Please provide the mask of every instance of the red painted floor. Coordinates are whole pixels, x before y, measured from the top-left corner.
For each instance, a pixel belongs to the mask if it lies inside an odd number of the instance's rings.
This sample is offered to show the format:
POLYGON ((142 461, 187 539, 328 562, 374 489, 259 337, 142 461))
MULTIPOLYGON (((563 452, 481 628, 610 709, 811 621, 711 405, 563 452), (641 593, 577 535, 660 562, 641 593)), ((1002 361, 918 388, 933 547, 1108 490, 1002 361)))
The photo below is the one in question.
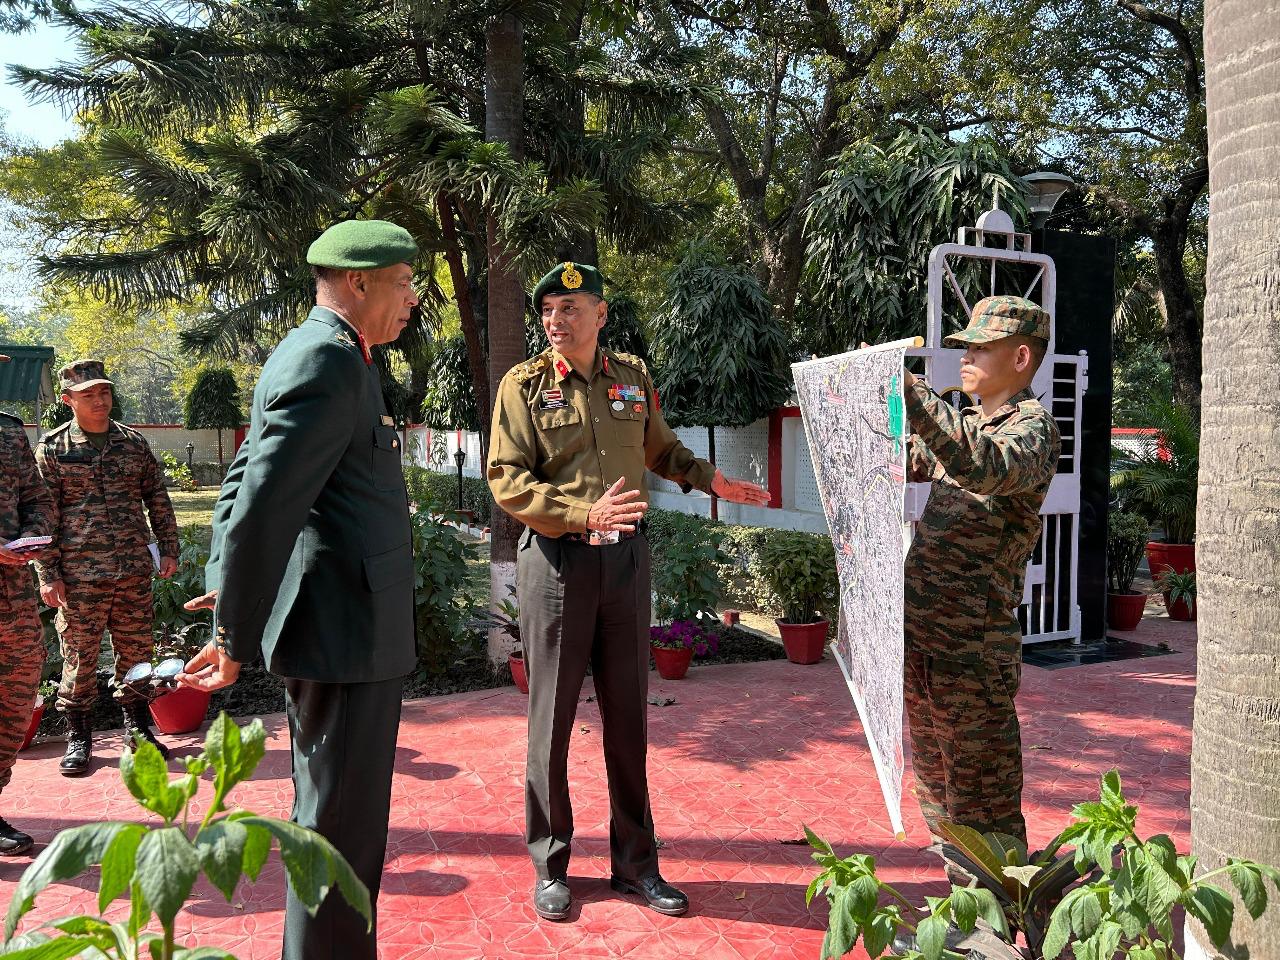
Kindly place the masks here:
MULTIPOLYGON (((650 708, 650 786, 666 878, 686 890, 693 906, 685 918, 662 917, 612 893, 608 886, 607 800, 596 705, 583 702, 570 764, 578 833, 569 877, 578 905, 569 922, 542 922, 527 905, 532 876, 521 836, 525 698, 512 688, 406 703, 400 738, 387 868, 380 904, 381 958, 411 960, 493 957, 640 958, 817 958, 826 907, 805 908, 804 891, 814 872, 806 846, 789 845, 807 824, 842 851, 876 854, 883 876, 913 898, 940 885, 941 873, 920 848, 928 840, 913 800, 906 800, 907 841, 893 841, 870 760, 838 668, 829 660, 807 667, 778 662, 694 669, 685 681, 666 682, 653 675, 652 691, 676 697, 675 705, 650 708)), ((1129 795, 1141 803, 1143 828, 1187 842, 1191 711, 1194 688, 1194 625, 1148 618, 1133 639, 1170 642, 1175 655, 1051 671, 1026 666, 1019 702, 1026 753, 1026 811, 1033 842, 1042 844, 1068 822, 1071 804, 1094 796, 1100 774, 1118 765, 1129 795)), ((113 767, 121 746, 119 734, 99 739, 99 762, 91 776, 75 782, 56 773, 61 742, 38 745, 21 754, 0 813, 45 844, 59 829, 94 818, 133 819, 135 808, 113 767)), ((190 944, 223 947, 243 960, 272 960, 279 956, 283 895, 282 868, 274 858, 256 884, 243 886, 232 905, 204 884, 178 921, 190 944)), ((254 781, 232 796, 240 805, 287 817, 291 792, 287 732, 281 716, 271 716, 268 752, 254 781)), ((32 916, 39 921, 93 908, 97 875, 43 892, 32 916)), ((0 895, 6 903, 27 860, 0 861, 0 895)), ((172 739, 194 747, 196 737, 172 739)))

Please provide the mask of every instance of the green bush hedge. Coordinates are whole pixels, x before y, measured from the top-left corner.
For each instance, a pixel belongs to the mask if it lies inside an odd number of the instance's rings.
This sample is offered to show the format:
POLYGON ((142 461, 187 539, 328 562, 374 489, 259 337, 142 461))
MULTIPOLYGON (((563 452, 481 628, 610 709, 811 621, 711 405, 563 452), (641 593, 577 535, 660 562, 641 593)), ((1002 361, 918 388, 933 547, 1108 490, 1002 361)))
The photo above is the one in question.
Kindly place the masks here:
MULTIPOLYGON (((414 465, 405 465, 404 472, 410 500, 420 506, 427 505, 444 510, 453 510, 457 508, 457 475, 437 472, 414 465)), ((483 479, 463 476, 463 508, 472 511, 477 525, 482 527, 491 525, 494 503, 487 484, 483 479)))

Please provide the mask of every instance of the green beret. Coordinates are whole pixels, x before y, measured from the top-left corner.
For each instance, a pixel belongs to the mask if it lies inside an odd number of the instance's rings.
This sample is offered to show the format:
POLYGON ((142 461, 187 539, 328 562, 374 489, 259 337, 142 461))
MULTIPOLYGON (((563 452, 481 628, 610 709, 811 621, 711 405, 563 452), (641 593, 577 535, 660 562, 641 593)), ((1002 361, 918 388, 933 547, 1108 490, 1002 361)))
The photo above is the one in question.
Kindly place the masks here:
POLYGON ((942 344, 946 347, 961 348, 966 343, 987 343, 1013 335, 1022 335, 1047 341, 1049 337, 1049 315, 1040 306, 1025 298, 1005 295, 984 298, 973 307, 969 325, 965 330, 945 337, 942 344))
POLYGON ((383 268, 400 263, 412 263, 418 255, 418 247, 410 233, 402 227, 384 220, 348 220, 337 223, 326 230, 310 246, 307 253, 307 263, 319 267, 346 270, 366 270, 383 268))
POLYGON ((535 312, 541 312, 543 296, 573 293, 589 293, 603 298, 603 280, 596 266, 571 262, 565 262, 552 269, 540 280, 533 290, 532 299, 535 312))

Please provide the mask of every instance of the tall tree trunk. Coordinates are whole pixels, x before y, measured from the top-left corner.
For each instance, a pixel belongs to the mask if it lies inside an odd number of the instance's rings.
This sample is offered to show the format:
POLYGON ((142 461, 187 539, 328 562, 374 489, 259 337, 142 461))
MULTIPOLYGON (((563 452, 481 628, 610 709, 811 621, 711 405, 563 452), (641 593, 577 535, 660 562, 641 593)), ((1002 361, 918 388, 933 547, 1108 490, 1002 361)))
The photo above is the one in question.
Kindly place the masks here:
POLYGON ((1207 172, 1192 174, 1191 181, 1185 181, 1175 196, 1166 201, 1164 216, 1153 225, 1152 234, 1155 259, 1160 288, 1164 299, 1165 330, 1170 353, 1174 398, 1181 404, 1199 412, 1201 400, 1202 355, 1202 334, 1200 314, 1197 308, 1196 297, 1187 278, 1184 260, 1192 208, 1200 196, 1207 178, 1207 172))
MULTIPOLYGON (((1210 0, 1204 12, 1210 171, 1209 252, 1205 317, 1201 471, 1198 508, 1199 638, 1192 763, 1192 846, 1204 869, 1217 868, 1233 855, 1280 866, 1280 600, 1280 404, 1274 387, 1280 379, 1280 237, 1280 63, 1280 0, 1210 0)), ((1273 888, 1271 908, 1255 923, 1238 907, 1231 942, 1221 955, 1236 960, 1280 957, 1280 911, 1273 888)), ((1187 922, 1185 955, 1190 959, 1215 955, 1199 925, 1187 922)))
POLYGON ((479 324, 472 301, 470 283, 464 265, 454 220, 454 201, 443 192, 437 194, 437 209, 445 248, 444 255, 449 268, 460 318, 460 324, 467 350, 468 368, 476 398, 483 451, 487 441, 492 415, 492 404, 489 380, 489 364, 481 337, 479 324))
MULTIPOLYGON (((524 96, 523 24, 515 14, 507 13, 494 20, 486 30, 485 141, 505 143, 515 159, 523 159, 524 96)), ((501 378, 512 367, 526 359, 524 326, 525 300, 524 280, 512 261, 510 253, 501 245, 497 221, 491 211, 488 216, 488 304, 489 380, 490 396, 495 398, 501 378)), ((495 506, 491 528, 491 602, 493 606, 509 598, 509 588, 515 585, 516 546, 522 525, 495 506)), ((490 658, 495 665, 506 661, 512 643, 504 632, 491 629, 488 640, 490 658)))

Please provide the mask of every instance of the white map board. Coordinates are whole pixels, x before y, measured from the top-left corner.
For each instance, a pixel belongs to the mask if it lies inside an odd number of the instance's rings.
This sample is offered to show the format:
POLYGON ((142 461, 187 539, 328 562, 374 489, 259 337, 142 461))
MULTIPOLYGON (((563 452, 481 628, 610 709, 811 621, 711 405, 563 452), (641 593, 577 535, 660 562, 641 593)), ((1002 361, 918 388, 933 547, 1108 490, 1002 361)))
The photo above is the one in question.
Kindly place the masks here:
POLYGON ((906 432, 902 388, 904 350, 913 343, 908 341, 795 364, 791 367, 822 503, 834 545, 840 582, 839 630, 834 652, 847 682, 868 741, 893 831, 903 836, 901 807, 904 761, 902 734, 903 702, 904 588, 903 565, 905 550, 903 515, 906 455, 906 432))

